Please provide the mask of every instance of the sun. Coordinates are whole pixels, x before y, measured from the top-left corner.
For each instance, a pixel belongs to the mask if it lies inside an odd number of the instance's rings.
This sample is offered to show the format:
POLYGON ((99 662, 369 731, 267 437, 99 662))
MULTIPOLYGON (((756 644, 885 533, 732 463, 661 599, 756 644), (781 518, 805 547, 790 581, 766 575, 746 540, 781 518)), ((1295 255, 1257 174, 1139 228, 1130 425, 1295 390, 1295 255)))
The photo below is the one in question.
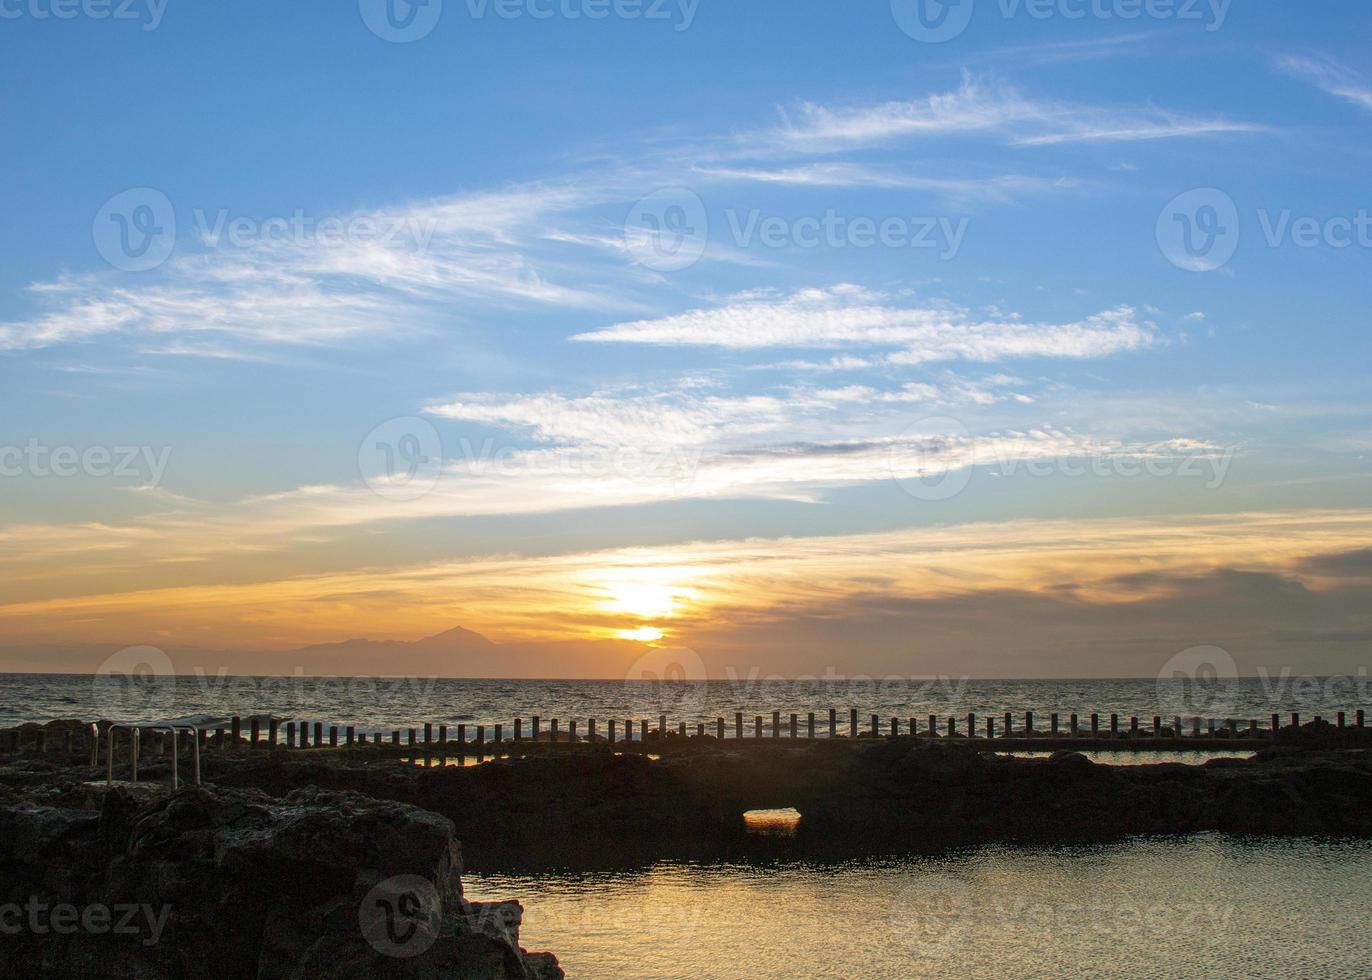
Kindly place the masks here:
POLYGON ((654 582, 634 581, 622 581, 609 584, 610 597, 606 605, 610 611, 632 615, 644 619, 670 618, 676 613, 676 591, 669 585, 654 582))
POLYGON ((617 631, 617 636, 621 639, 643 642, 654 642, 662 639, 664 635, 663 630, 653 627, 641 627, 633 629, 621 629, 617 631))

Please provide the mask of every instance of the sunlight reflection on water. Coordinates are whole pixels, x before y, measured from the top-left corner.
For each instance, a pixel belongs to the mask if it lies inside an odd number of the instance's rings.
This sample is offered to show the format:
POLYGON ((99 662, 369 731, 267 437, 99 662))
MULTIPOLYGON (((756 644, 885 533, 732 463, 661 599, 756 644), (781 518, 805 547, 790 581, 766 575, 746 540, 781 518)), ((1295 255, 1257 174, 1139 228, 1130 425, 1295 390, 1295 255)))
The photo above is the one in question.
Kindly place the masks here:
POLYGON ((814 977, 1165 975, 1266 976, 1365 975, 1372 951, 1364 916, 1372 901, 1372 842, 1289 840, 1236 841, 1212 834, 1180 839, 1149 839, 1102 847, 1013 848, 991 847, 942 856, 838 864, 706 865, 663 863, 641 872, 516 876, 463 876, 469 899, 518 898, 526 907, 521 944, 557 953, 570 977, 687 978, 694 980, 814 977))

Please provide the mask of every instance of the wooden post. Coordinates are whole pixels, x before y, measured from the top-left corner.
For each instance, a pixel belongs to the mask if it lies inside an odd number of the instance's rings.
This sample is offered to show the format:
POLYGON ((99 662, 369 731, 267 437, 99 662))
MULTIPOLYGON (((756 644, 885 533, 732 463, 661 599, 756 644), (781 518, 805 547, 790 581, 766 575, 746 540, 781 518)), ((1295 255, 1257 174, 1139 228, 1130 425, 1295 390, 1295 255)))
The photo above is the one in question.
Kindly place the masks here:
POLYGON ((1344 711, 1337 711, 1336 720, 1337 727, 1341 729, 1345 727, 1346 722, 1345 713, 1344 711))
POLYGON ((743 725, 744 727, 742 712, 735 712, 735 738, 741 740, 744 736, 743 725))
POLYGON ((774 711, 772 715, 772 737, 779 737, 780 733, 780 711, 774 711))
POLYGON ((597 733, 596 730, 597 727, 595 718, 588 718, 588 740, 593 743, 595 742, 597 733))
POLYGON ((408 746, 414 748, 417 743, 417 729, 412 727, 408 729, 407 736, 408 734, 408 746))
POLYGON ((678 725, 678 735, 684 738, 687 730, 685 721, 681 721, 678 725))
POLYGON ((286 748, 293 748, 295 744, 295 732, 296 726, 294 721, 288 721, 286 725, 286 748))
POLYGON ((949 716, 947 720, 947 736, 954 736, 956 733, 955 717, 949 716))
POLYGON ((1271 715, 1271 732, 1274 738, 1281 728, 1279 716, 1276 712, 1271 715))
POLYGON ((937 717, 931 714, 928 718, 928 733, 931 738, 938 737, 938 724, 937 717))
POLYGON ((1175 716, 1174 737, 1181 738, 1183 733, 1182 720, 1180 716, 1175 716))
POLYGON ((1162 725, 1160 716, 1154 716, 1153 721, 1153 733, 1155 737, 1161 737, 1162 732, 1161 731, 1162 725))
POLYGON ((424 725, 424 743, 426 747, 432 746, 432 739, 433 731, 431 722, 426 722, 424 725))
POLYGON ((339 728, 335 725, 331 725, 329 732, 329 740, 331 748, 337 748, 338 742, 339 728))
POLYGON ((250 736, 249 749, 258 749, 260 736, 260 719, 253 717, 250 722, 250 736))
POLYGON ((911 736, 917 736, 918 730, 917 719, 914 717, 908 718, 909 732, 911 736))
POLYGON ((1050 714, 1050 737, 1057 737, 1059 733, 1059 714, 1055 712, 1050 714))
POLYGON ((481 747, 485 742, 485 725, 478 725, 476 728, 476 744, 481 747))
POLYGON ((856 708, 850 708, 849 720, 850 724, 850 737, 856 738, 858 734, 858 713, 856 708))
POLYGON ((1003 720, 1004 722, 1005 737, 1009 737, 1013 734, 1012 718, 1012 714, 1009 712, 1005 712, 1003 720))
POLYGON ((616 743, 617 725, 617 720, 611 718, 607 723, 607 734, 608 744, 612 745, 616 743))
POLYGON ((214 744, 217 749, 222 752, 226 750, 226 736, 225 729, 221 727, 215 730, 215 740, 214 744))
POLYGON ((459 745, 463 745, 467 742, 466 731, 466 727, 465 723, 460 723, 457 727, 457 740, 459 745))
POLYGON ((1214 718, 1208 720, 1208 734, 1212 737, 1214 737, 1216 733, 1216 723, 1214 718))
POLYGON ((496 723, 494 726, 494 740, 497 745, 503 743, 503 723, 496 723))
POLYGON ((1112 713, 1110 717, 1110 731, 1112 736, 1117 735, 1119 730, 1119 725, 1118 723, 1119 719, 1117 714, 1112 713))
POLYGON ((640 720, 640 741, 646 741, 648 736, 648 730, 649 724, 647 720, 640 720))
POLYGON ((268 724, 268 742, 269 748, 275 748, 278 740, 278 721, 274 718, 270 718, 268 724))
POLYGON ((314 722, 314 741, 316 746, 322 745, 323 740, 323 726, 322 722, 314 722))
POLYGON ((790 737, 794 738, 798 737, 798 715, 795 713, 790 713, 790 737))
POLYGON ((816 718, 814 712, 809 712, 807 718, 807 737, 812 740, 816 738, 816 718))
POLYGON ((523 723, 522 718, 515 717, 514 722, 514 741, 518 742, 522 741, 523 731, 523 723))
POLYGON ((1359 709, 1355 711, 1355 719, 1356 727, 1360 728, 1364 727, 1364 709, 1359 709))
POLYGON ((967 738, 977 738, 977 716, 969 711, 967 714, 967 738))
POLYGON ((236 751, 239 747, 242 728, 241 720, 240 716, 235 715, 231 717, 231 734, 232 740, 231 745, 232 749, 236 751))
POLYGON ((1032 737, 1034 734, 1033 719, 1033 712, 1031 711, 1025 713, 1025 737, 1032 737))
POLYGON ((660 736, 665 737, 667 733, 666 714, 660 714, 659 719, 658 732, 660 736))
POLYGON ((837 716, 836 709, 830 707, 829 712, 829 734, 831 738, 837 737, 837 716))
POLYGON ((762 736, 763 720, 761 715, 755 716, 754 729, 754 737, 759 740, 762 736))
POLYGON ((696 736, 703 739, 705 732, 705 726, 703 722, 698 722, 696 736))
POLYGON ((1079 731, 1079 719, 1077 713, 1071 713, 1069 721, 1069 731, 1072 736, 1077 736, 1079 731))
POLYGON ((536 740, 538 739, 540 732, 540 717, 536 715, 532 717, 531 726, 532 737, 536 740))
POLYGON ((1292 727, 1299 728, 1300 724, 1300 715, 1296 711, 1291 714, 1291 723, 1292 727))
POLYGON ((558 742, 559 738, 560 723, 559 719, 553 718, 550 725, 551 741, 554 743, 558 742))
POLYGON ((1138 720, 1137 716, 1131 716, 1130 721, 1130 735, 1137 735, 1138 731, 1138 720))
POLYGON ((871 733, 873 737, 879 736, 879 726, 880 728, 879 717, 877 714, 872 714, 870 719, 871 723, 871 733))
POLYGON ((1091 729, 1091 733, 1093 737, 1098 736, 1099 730, 1099 717, 1098 713, 1092 713, 1090 717, 1091 729))
POLYGON ((989 715, 986 720, 986 736, 988 740, 995 738, 995 718, 989 715))
POLYGON ((716 726, 716 739, 722 742, 725 737, 725 719, 721 716, 717 717, 716 726))

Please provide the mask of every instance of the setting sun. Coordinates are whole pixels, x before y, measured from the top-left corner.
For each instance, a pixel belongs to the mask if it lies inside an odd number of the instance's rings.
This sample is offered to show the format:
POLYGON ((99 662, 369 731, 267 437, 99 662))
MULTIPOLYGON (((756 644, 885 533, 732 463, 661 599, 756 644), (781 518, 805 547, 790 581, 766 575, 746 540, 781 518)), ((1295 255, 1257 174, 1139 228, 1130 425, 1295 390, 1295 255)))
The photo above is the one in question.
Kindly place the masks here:
POLYGON ((643 627, 634 629, 622 629, 617 631, 617 635, 620 639, 633 640, 643 642, 654 642, 663 638, 664 634, 662 630, 652 627, 643 627))

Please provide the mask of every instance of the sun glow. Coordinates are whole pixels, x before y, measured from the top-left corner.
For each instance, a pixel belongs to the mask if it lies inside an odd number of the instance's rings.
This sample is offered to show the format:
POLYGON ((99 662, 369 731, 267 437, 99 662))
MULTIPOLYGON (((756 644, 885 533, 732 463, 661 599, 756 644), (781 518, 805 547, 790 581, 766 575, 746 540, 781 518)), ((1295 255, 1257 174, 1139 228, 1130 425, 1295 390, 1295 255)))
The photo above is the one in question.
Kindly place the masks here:
POLYGON ((606 612, 633 616, 645 620, 672 618, 678 614, 680 604, 693 598, 696 592, 683 584, 688 574, 687 570, 675 567, 612 569, 601 575, 599 584, 604 596, 598 604, 606 612))
POLYGON ((620 639, 633 640, 641 642, 654 642, 663 638, 664 634, 662 630, 652 627, 643 627, 632 629, 622 629, 617 631, 617 635, 620 639))

